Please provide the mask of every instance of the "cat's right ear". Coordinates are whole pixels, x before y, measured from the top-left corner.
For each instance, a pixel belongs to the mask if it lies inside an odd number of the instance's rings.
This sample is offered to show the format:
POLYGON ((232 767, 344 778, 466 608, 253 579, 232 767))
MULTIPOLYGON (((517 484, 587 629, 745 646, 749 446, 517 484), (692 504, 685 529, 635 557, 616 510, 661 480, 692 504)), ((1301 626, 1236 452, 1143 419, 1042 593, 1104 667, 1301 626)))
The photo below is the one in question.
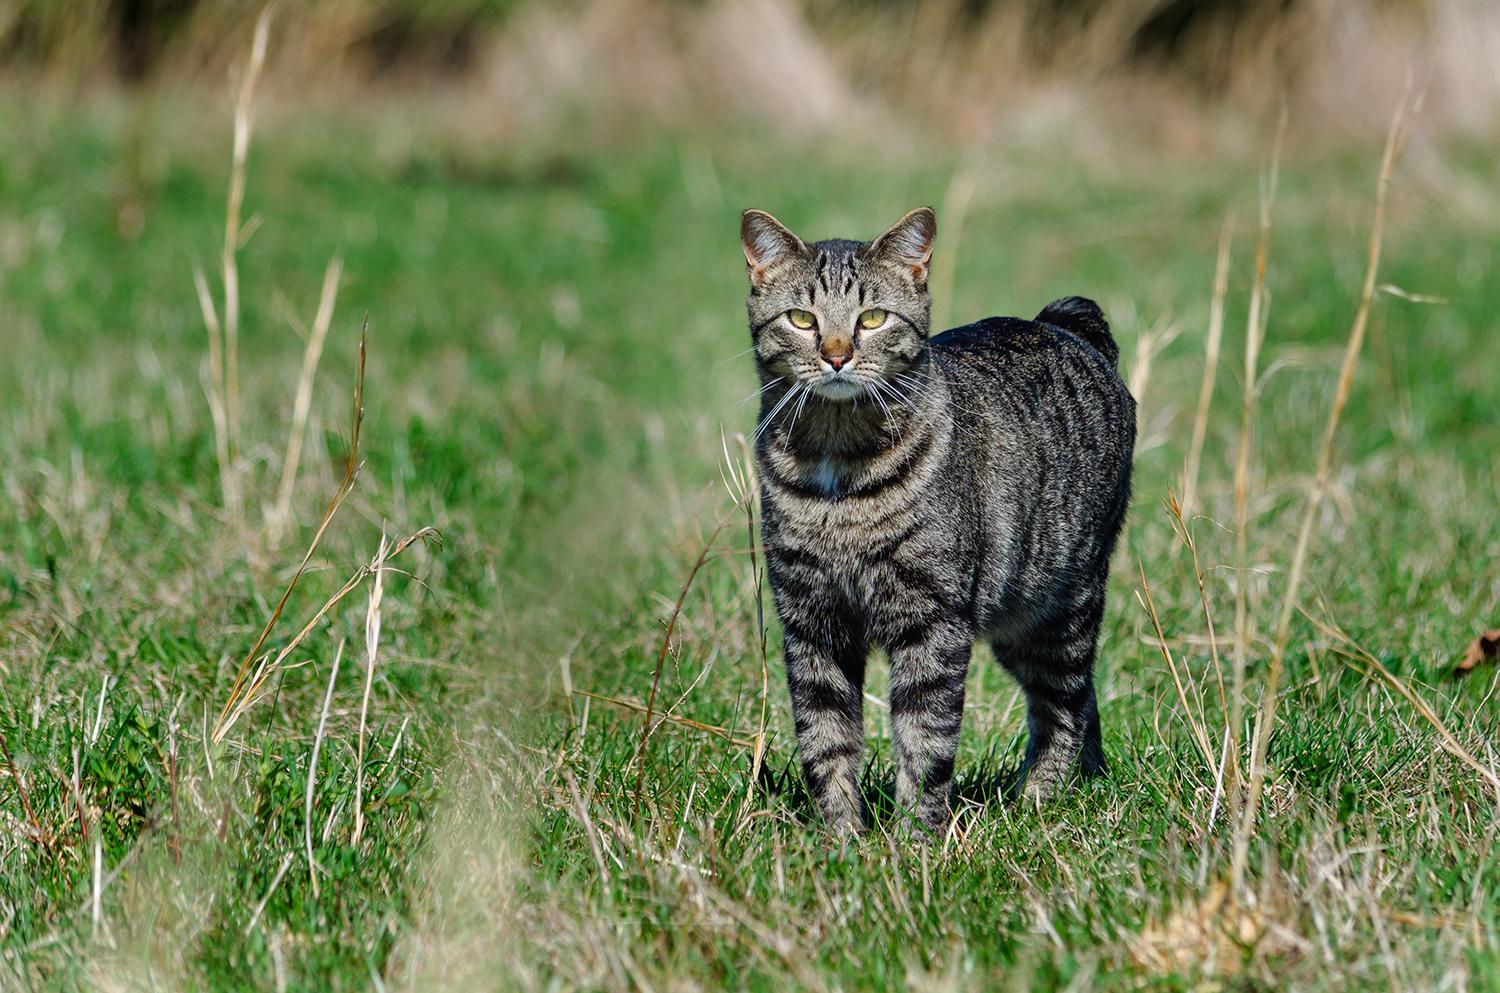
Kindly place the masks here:
POLYGON ((781 261, 806 251, 806 244, 770 214, 762 210, 750 209, 742 214, 740 230, 742 245, 747 263, 747 270, 752 286, 759 287, 765 284, 769 272, 781 261))

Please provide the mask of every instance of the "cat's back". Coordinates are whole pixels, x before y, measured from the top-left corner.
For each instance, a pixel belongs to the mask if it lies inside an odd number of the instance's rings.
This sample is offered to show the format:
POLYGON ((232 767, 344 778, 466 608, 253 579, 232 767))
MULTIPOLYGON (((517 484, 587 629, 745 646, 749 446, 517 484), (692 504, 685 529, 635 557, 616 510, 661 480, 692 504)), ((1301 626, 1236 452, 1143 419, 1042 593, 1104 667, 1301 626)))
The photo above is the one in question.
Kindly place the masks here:
POLYGON ((1028 507, 1037 520, 1067 519, 1075 531, 1113 535, 1128 499, 1136 426, 1135 402, 1114 364, 1118 354, 1099 309, 1090 302, 1073 297, 1046 307, 1036 320, 989 318, 931 338, 932 355, 947 385, 951 414, 959 436, 969 439, 970 458, 981 447, 985 455, 970 462, 981 489, 1007 507, 1028 507))
POLYGON ((932 354, 946 384, 956 436, 968 440, 964 453, 969 489, 978 496, 979 525, 992 552, 983 595, 1001 614, 1010 609, 1046 611, 1046 603, 1018 606, 1061 575, 1080 583, 1104 569, 1128 505, 1136 420, 1135 404, 1114 363, 1118 353, 1096 305, 1073 297, 1046 307, 1036 320, 989 318, 930 339, 932 354))
POLYGON ((958 405, 980 414, 998 409, 1024 413, 1087 411, 1110 415, 1111 422, 1128 415, 1133 426, 1134 402, 1116 367, 1118 351, 1101 312, 1091 301, 1075 297, 1053 302, 1033 320, 1010 317, 991 317, 941 333, 930 340, 931 349, 948 382, 958 405))

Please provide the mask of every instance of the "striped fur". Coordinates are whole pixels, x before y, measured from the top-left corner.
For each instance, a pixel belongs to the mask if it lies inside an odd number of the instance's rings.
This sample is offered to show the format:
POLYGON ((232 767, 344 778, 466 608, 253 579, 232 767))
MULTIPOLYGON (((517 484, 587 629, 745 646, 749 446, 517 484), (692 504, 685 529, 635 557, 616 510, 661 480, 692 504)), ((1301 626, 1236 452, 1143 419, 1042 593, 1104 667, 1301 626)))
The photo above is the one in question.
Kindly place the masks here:
POLYGON ((806 782, 826 820, 837 830, 859 831, 863 822, 858 782, 863 750, 862 688, 867 654, 877 646, 889 655, 891 724, 897 768, 896 802, 930 830, 945 826, 971 648, 982 637, 1027 693, 1029 720, 1024 795, 1040 800, 1057 790, 1075 770, 1092 775, 1105 769, 1092 674, 1109 560, 1127 505, 1135 424, 1134 402, 1114 367, 1117 352, 1099 307, 1078 297, 1052 303, 1034 320, 991 318, 929 338, 927 272, 935 229, 932 211, 922 207, 873 242, 827 241, 808 246, 762 211, 746 212, 741 231, 751 282, 748 311, 763 394, 756 443, 770 584, 785 633, 786 670, 806 782), (861 315, 876 307, 887 316, 878 327, 862 327, 861 315), (853 353, 840 369, 827 360, 853 353))

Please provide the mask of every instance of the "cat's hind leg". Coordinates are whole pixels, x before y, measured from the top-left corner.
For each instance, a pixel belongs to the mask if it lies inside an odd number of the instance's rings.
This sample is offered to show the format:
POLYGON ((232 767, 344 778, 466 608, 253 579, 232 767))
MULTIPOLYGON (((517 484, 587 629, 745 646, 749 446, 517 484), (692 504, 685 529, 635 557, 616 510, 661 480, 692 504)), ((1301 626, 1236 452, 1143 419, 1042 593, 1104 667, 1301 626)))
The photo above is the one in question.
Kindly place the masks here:
POLYGON ((1103 751, 1093 672, 1103 599, 1101 595, 1056 624, 1030 633, 1026 638, 991 642, 997 659, 1016 678, 1026 696, 1028 713, 1028 741, 1022 769, 1021 797, 1039 802, 1058 794, 1076 771, 1085 776, 1101 775, 1108 770, 1103 751))

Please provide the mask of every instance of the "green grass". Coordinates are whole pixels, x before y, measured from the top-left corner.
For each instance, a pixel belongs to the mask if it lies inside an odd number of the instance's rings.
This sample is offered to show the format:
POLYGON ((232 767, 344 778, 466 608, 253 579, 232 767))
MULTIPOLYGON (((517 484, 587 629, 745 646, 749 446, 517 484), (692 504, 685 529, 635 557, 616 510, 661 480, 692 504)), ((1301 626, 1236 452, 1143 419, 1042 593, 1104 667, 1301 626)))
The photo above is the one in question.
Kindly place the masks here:
MULTIPOLYGON (((785 153, 744 139, 667 137, 605 152, 480 152, 401 118, 267 122, 252 152, 247 207, 262 222, 242 250, 245 516, 222 512, 192 266, 213 269, 223 218, 228 136, 220 119, 188 104, 157 113, 143 159, 129 163, 130 117, 112 106, 66 107, 8 107, 0 156, 0 731, 12 760, 0 766, 0 987, 54 989, 391 988, 1234 988, 1488 988, 1500 983, 1496 797, 1414 708, 1304 619, 1295 624, 1244 910, 1217 902, 1234 832, 1200 756, 1136 591, 1145 568, 1174 655, 1205 695, 1208 735, 1224 734, 1192 569, 1162 505, 1188 446, 1220 218, 1238 214, 1225 346, 1202 472, 1204 514, 1193 522, 1220 639, 1234 630, 1232 474, 1258 160, 1226 153, 1191 161, 1128 145, 1108 167, 1026 144, 989 153, 960 242, 940 239, 938 265, 953 267, 952 318, 1031 312, 1063 293, 1096 295, 1115 318, 1128 367, 1149 328, 1182 324, 1145 379, 1135 504, 1119 556, 1102 646, 1102 711, 1112 774, 1037 812, 993 799, 1024 747, 1023 713, 1012 684, 984 653, 975 656, 960 765, 963 812, 955 838, 933 848, 898 839, 883 711, 871 703, 868 789, 882 822, 860 843, 841 847, 819 832, 800 789, 773 618, 769 617, 768 755, 757 783, 746 748, 675 723, 654 732, 636 793, 641 714, 563 690, 645 700, 668 614, 716 520, 732 519, 686 595, 658 697, 677 716, 755 736, 763 708, 755 580, 743 516, 723 493, 721 439, 753 425, 743 314, 737 210, 759 204, 810 236, 874 232, 917 202, 941 203, 956 160, 891 161, 785 153), (352 840, 357 733, 364 662, 365 590, 342 602, 222 746, 206 739, 236 669, 293 570, 343 459, 359 322, 370 315, 362 474, 272 642, 280 645, 389 533, 440 527, 442 546, 412 548, 388 578, 365 756, 365 836, 352 840), (326 262, 339 253, 345 270, 295 500, 301 529, 277 544, 263 526, 281 468, 302 345, 326 262), (310 757, 328 672, 340 640, 347 643, 316 771, 313 886, 303 846, 310 757), (137 238, 120 234, 119 212, 138 202, 145 222, 137 238)), ((1494 765, 1496 670, 1454 682, 1449 669, 1475 631, 1500 619, 1496 438, 1500 234, 1429 169, 1399 171, 1381 281, 1448 301, 1430 306, 1381 295, 1343 425, 1302 602, 1313 617, 1336 623, 1421 696, 1480 761, 1494 765)), ((1272 235, 1270 321, 1253 461, 1250 690, 1257 700, 1290 555, 1359 282, 1378 147, 1289 155, 1272 235)), ((1485 148, 1446 148, 1441 161, 1467 183, 1483 183, 1485 148)))

